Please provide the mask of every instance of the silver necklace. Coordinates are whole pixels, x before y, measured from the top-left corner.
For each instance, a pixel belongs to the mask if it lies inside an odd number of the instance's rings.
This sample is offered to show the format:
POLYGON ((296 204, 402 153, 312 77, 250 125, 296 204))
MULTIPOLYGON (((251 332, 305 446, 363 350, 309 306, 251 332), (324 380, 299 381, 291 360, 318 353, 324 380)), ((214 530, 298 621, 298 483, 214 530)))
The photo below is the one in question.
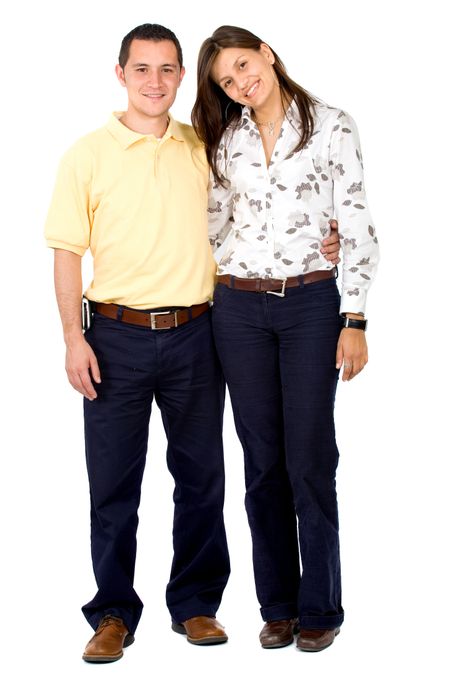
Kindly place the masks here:
POLYGON ((281 120, 283 116, 279 117, 273 121, 262 122, 258 122, 255 118, 255 122, 258 127, 267 126, 269 135, 272 136, 274 135, 275 127, 276 124, 281 120))

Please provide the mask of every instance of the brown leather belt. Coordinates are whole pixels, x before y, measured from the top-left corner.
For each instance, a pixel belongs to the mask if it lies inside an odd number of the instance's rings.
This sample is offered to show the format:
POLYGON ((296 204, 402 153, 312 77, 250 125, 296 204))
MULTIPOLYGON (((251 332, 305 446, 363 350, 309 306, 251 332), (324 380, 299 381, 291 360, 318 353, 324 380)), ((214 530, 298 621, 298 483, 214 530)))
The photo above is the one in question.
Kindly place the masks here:
POLYGON ((336 268, 329 270, 321 270, 294 277, 288 278, 284 280, 269 278, 270 279, 254 278, 242 278, 229 275, 219 275, 217 278, 218 283, 224 284, 230 288, 247 291, 273 293, 280 295, 284 295, 285 288, 297 287, 334 277, 336 277, 336 268))
POLYGON ((209 303, 207 302, 191 307, 178 310, 157 312, 147 311, 139 311, 113 304, 95 303, 95 311, 104 316, 113 319, 126 323, 146 327, 152 330, 157 330, 174 328, 184 324, 193 319, 197 318, 209 309, 209 303))

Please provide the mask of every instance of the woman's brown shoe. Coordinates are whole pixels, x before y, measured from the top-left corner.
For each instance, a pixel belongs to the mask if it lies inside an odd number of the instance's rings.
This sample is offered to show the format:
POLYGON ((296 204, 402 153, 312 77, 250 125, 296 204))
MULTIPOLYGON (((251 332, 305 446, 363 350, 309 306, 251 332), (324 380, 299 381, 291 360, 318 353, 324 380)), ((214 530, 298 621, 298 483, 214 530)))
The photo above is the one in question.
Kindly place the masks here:
POLYGON ((298 619, 291 619, 270 621, 265 624, 259 635, 260 643, 263 648, 277 648, 287 646, 293 642, 294 634, 298 619))
POLYGON ((334 641, 335 637, 339 634, 340 630, 339 628, 329 630, 315 629, 301 629, 297 641, 297 646, 301 651, 314 652, 320 651, 330 646, 334 641))

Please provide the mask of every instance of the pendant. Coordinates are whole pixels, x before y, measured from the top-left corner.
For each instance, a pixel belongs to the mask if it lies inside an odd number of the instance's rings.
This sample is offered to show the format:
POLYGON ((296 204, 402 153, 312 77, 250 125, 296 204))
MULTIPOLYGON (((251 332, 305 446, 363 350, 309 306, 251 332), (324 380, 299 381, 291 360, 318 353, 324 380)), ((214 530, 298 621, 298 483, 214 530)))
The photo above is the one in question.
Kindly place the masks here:
POLYGON ((274 135, 275 122, 268 122, 268 125, 269 135, 272 136, 274 135))

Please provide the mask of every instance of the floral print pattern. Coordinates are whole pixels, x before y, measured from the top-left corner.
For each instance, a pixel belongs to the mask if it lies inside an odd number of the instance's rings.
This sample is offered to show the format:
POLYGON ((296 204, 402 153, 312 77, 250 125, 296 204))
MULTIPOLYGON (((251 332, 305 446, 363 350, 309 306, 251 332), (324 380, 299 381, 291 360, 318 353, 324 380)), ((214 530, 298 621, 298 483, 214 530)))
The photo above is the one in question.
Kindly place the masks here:
POLYGON ((227 181, 227 187, 223 188, 211 180, 208 211, 210 240, 218 263, 218 274, 232 274, 239 277, 282 279, 332 267, 320 252, 321 242, 330 232, 329 220, 338 219, 343 261, 343 274, 341 312, 364 313, 367 291, 373 279, 378 259, 378 242, 368 208, 364 186, 363 165, 357 128, 351 117, 343 111, 324 105, 317 105, 315 111, 315 130, 308 144, 302 151, 294 153, 293 149, 298 141, 299 118, 294 105, 288 109, 268 167, 260 135, 247 107, 243 108, 241 120, 237 128, 225 132, 219 148, 219 166, 227 181))

